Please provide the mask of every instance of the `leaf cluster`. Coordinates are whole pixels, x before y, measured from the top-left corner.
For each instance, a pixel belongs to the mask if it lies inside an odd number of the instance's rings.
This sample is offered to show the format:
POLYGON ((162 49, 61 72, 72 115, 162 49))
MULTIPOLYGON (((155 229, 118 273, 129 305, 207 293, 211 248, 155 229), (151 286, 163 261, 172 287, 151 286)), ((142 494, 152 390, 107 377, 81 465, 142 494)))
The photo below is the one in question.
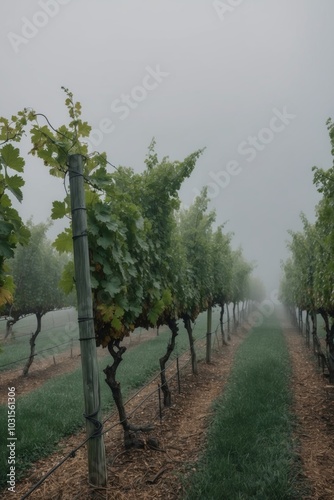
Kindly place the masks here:
MULTIPOLYGON (((173 161, 166 157, 159 159, 155 149, 155 140, 150 144, 145 162, 147 168, 140 174, 127 167, 120 167, 111 170, 105 154, 96 152, 89 154, 86 140, 92 128, 81 117, 81 104, 74 101, 72 93, 64 88, 69 123, 55 129, 44 115, 26 109, 20 114, 22 126, 29 124, 32 147, 30 153, 40 158, 49 169, 51 175, 65 178, 68 172, 69 155, 80 154, 84 160, 84 173, 93 302, 97 343, 105 346, 122 338, 138 326, 146 327, 167 323, 174 318, 188 317, 192 320, 210 305, 242 300, 248 292, 247 283, 251 268, 243 258, 241 250, 233 252, 230 246, 231 235, 224 235, 222 225, 214 231, 215 213, 208 210, 209 200, 206 188, 188 210, 180 210, 179 191, 183 183, 191 174, 203 150, 196 151, 181 161, 173 161)), ((16 251, 15 260, 21 264, 13 264, 13 273, 17 288, 15 299, 17 306, 25 310, 31 308, 29 297, 34 294, 43 310, 60 303, 63 298, 49 295, 45 281, 54 289, 57 272, 53 253, 45 241, 45 228, 32 228, 33 238, 30 247, 16 251), (55 270, 53 280, 45 280, 45 266, 55 270), (41 273, 41 282, 31 279, 30 270, 41 273), (27 282, 28 292, 19 292, 20 284, 27 282)), ((70 197, 68 192, 64 199, 53 202, 52 219, 71 218, 70 197)), ((65 254, 72 251, 72 235, 69 227, 56 237, 54 247, 65 254)), ((66 262, 60 285, 68 294, 74 287, 74 262, 66 262)), ((4 158, 17 168, 21 168, 15 150, 6 148, 4 158)), ((20 198, 20 181, 13 175, 7 189, 20 198)))
MULTIPOLYGON (((290 257, 282 265, 283 275, 280 287, 280 299, 286 304, 296 306, 303 310, 322 310, 327 312, 330 316, 334 317, 334 166, 326 170, 314 167, 314 183, 322 197, 316 208, 316 221, 312 225, 302 213, 301 216, 303 230, 299 232, 290 232, 291 239, 289 243, 290 257)), ((331 152, 334 157, 334 124, 330 118, 327 122, 331 146, 331 152)))
POLYGON ((6 304, 11 302, 14 288, 12 279, 7 270, 6 259, 13 257, 15 248, 19 244, 23 244, 27 243, 29 236, 29 232, 25 226, 17 210, 14 208, 12 203, 13 197, 20 202, 22 201, 22 189, 24 182, 22 175, 24 168, 24 161, 18 148, 13 146, 13 142, 17 142, 21 139, 26 121, 23 113, 20 113, 16 116, 12 116, 10 121, 4 118, 0 118, 0 141, 2 141, 0 148, 0 308, 6 304))

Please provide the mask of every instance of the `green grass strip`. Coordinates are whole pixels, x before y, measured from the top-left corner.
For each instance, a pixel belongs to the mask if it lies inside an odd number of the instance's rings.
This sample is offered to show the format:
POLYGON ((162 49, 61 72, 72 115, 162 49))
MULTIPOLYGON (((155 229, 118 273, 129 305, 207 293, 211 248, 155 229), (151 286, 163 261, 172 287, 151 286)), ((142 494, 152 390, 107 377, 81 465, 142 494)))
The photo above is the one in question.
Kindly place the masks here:
MULTIPOLYGON (((33 462, 49 454, 54 451, 60 439, 80 429, 84 423, 83 413, 84 409, 82 381, 82 373, 81 368, 69 374, 62 375, 48 381, 41 387, 26 395, 17 398, 16 411, 16 466, 17 480, 31 466, 33 462)), ((123 357, 123 361, 118 369, 117 378, 121 383, 124 400, 134 390, 142 386, 155 374, 160 371, 158 359, 165 353, 170 334, 166 332, 150 340, 128 350, 123 357)), ((0 488, 6 485, 8 469, 8 451, 6 447, 8 434, 7 429, 7 406, 1 405, 0 410, 0 488)), ((112 357, 106 357, 99 362, 100 383, 101 391, 101 404, 104 411, 111 410, 114 406, 111 392, 105 381, 103 370, 107 365, 112 363, 112 357)), ((179 355, 189 348, 188 338, 180 322, 180 332, 177 338, 177 343, 174 356, 179 355)), ((202 314, 197 320, 195 329, 195 337, 199 338, 205 334, 206 322, 206 314, 202 314)), ((214 324, 218 323, 219 311, 215 310, 214 324)))
POLYGON ((253 329, 237 351, 234 366, 224 394, 214 405, 215 415, 209 430, 207 448, 197 467, 197 472, 191 475, 187 488, 189 491, 185 498, 189 500, 200 500, 282 499, 286 500, 300 497, 296 496, 294 476, 296 475, 295 458, 291 436, 293 419, 290 408, 291 398, 289 379, 291 374, 288 350, 276 318, 265 319, 263 325, 253 329))

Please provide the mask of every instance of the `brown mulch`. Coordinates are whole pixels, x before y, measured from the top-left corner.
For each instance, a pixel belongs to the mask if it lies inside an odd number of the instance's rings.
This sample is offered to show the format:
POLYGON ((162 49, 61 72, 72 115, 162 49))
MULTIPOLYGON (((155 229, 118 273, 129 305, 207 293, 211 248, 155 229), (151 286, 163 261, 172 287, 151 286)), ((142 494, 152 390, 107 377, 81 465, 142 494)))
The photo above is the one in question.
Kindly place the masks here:
MULTIPOLYGON (((234 333, 228 346, 218 347, 217 338, 211 364, 199 363, 199 376, 191 375, 190 361, 185 365, 185 359, 180 360, 181 372, 181 391, 179 395, 176 376, 170 383, 173 393, 172 407, 163 410, 162 420, 160 422, 157 389, 158 379, 145 388, 139 395, 134 397, 127 406, 128 416, 137 407, 139 402, 154 391, 153 395, 131 416, 131 422, 135 425, 154 423, 154 430, 149 434, 140 436, 145 442, 145 448, 124 451, 122 432, 115 416, 105 424, 105 430, 114 425, 105 435, 108 473, 108 488, 97 490, 89 486, 87 479, 87 456, 86 447, 81 448, 74 457, 68 460, 39 487, 29 498, 34 499, 77 499, 75 498, 132 500, 143 499, 162 499, 166 500, 180 498, 183 486, 181 478, 191 471, 205 442, 206 431, 210 417, 210 410, 212 403, 222 392, 232 366, 235 352, 246 334, 241 332, 234 333)), ((15 486, 18 497, 22 495, 84 438, 84 433, 69 438, 61 444, 60 451, 33 465, 34 469, 26 479, 15 486)))
POLYGON ((293 368, 292 385, 294 397, 294 412, 297 418, 295 436, 304 476, 309 484, 309 493, 302 496, 303 500, 334 500, 334 494, 334 386, 329 386, 328 379, 322 375, 322 371, 318 367, 317 361, 310 348, 306 347, 304 337, 295 329, 285 321, 284 326, 285 335, 289 348, 293 368))

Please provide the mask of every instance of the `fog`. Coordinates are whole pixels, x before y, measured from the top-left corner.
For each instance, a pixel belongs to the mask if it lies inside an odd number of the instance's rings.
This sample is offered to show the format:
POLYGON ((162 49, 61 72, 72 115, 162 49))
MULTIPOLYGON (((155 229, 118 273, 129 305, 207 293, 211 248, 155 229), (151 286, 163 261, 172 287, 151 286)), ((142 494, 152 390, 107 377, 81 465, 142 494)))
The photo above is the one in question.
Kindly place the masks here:
MULTIPOLYGON (((255 274, 262 279, 269 293, 279 286, 280 260, 286 257, 287 229, 301 229, 299 215, 302 210, 312 222, 319 195, 312 183, 312 165, 327 168, 332 164, 326 119, 334 114, 333 105, 334 71, 332 51, 334 44, 334 3, 330 0, 241 0, 212 1, 202 0, 146 0, 136 1, 96 0, 18 0, 0 3, 2 73, 1 78, 1 116, 9 116, 25 106, 46 114, 55 127, 67 120, 62 85, 68 87, 83 105, 83 116, 94 128, 91 140, 94 149, 108 152, 108 158, 114 165, 128 165, 141 172, 149 143, 155 136, 159 155, 180 160, 194 150, 205 147, 205 151, 190 179, 186 181, 181 191, 182 202, 188 206, 204 185, 208 185, 212 208, 217 210, 217 224, 226 222, 226 230, 234 233, 233 247, 242 246, 246 258, 257 263, 255 274)), ((35 222, 45 221, 50 214, 52 201, 63 196, 63 185, 50 176, 39 160, 26 155, 24 199, 19 209, 25 220, 32 216, 35 222)), ((50 234, 55 237, 59 228, 57 223, 50 234)))

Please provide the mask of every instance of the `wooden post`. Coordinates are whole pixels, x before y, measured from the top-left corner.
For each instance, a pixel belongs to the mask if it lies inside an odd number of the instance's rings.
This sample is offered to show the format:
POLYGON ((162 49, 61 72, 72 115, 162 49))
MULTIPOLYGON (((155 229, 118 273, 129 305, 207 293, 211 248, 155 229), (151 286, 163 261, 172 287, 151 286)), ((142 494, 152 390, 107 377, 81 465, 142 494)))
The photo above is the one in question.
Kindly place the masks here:
POLYGON ((306 346, 309 347, 310 347, 310 319, 309 321, 310 315, 309 310, 307 310, 306 315, 306 346))
POLYGON ((211 349, 212 329, 212 307, 211 304, 208 308, 207 313, 207 330, 206 349, 206 362, 209 363, 211 362, 211 349))
POLYGON ((229 307, 229 303, 227 303, 227 332, 228 332, 227 339, 230 340, 231 340, 230 329, 230 316, 229 307))
MULTIPOLYGON (((78 154, 69 155, 69 172, 71 203, 75 278, 77 295, 79 330, 81 356, 86 423, 86 431, 88 437, 98 430, 101 419, 99 375, 98 367, 94 327, 91 285, 86 213, 82 156, 78 154)), ((107 476, 104 441, 103 436, 97 432, 97 436, 92 438, 87 442, 89 483, 96 487, 105 487, 107 483, 107 476)))

